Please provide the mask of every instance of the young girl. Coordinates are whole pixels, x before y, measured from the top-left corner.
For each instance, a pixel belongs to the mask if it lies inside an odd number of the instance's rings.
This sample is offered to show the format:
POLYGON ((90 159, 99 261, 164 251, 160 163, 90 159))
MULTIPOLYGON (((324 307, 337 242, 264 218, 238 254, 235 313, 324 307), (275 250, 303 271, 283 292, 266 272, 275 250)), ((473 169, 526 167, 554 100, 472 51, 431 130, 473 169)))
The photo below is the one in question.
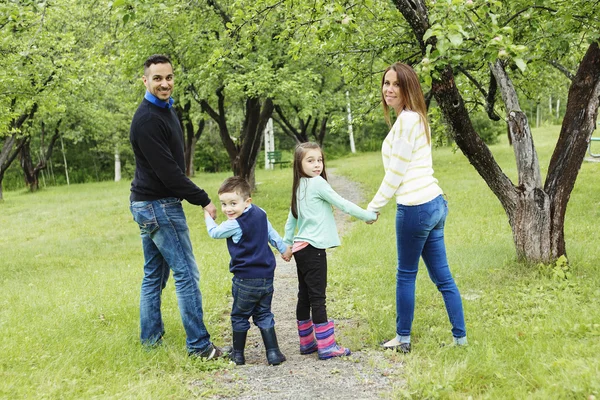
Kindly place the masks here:
POLYGON ((302 143, 296 147, 293 164, 294 175, 291 208, 285 228, 284 244, 293 245, 292 250, 297 266, 297 272, 299 283, 298 299, 296 311, 301 354, 310 354, 318 351, 319 359, 328 359, 333 357, 350 355, 350 350, 336 344, 333 321, 327 319, 326 304, 327 270, 326 249, 340 245, 332 208, 334 206, 347 213, 369 223, 378 219, 375 212, 365 210, 338 195, 327 182, 323 153, 316 143, 302 143))
POLYGON ((377 212, 392 199, 396 199, 396 236, 398 259, 396 293, 396 336, 382 345, 386 348, 408 353, 411 349, 410 339, 415 303, 415 283, 420 256, 424 261, 430 277, 442 294, 451 324, 455 345, 466 345, 467 339, 461 297, 448 266, 444 241, 444 225, 447 214, 447 204, 442 191, 433 175, 430 134, 426 116, 427 111, 419 80, 413 69, 406 64, 395 63, 384 71, 381 90, 385 120, 390 126, 389 109, 393 109, 397 117, 382 145, 382 153, 385 175, 377 193, 366 209, 377 212))

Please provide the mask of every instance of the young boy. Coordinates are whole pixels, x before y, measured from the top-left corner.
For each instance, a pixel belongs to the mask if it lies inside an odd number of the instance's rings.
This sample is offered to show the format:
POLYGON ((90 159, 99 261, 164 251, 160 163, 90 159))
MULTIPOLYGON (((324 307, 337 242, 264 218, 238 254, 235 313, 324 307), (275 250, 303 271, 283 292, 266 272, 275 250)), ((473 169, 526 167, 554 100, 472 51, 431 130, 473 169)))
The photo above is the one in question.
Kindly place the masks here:
POLYGON ((280 352, 274 328, 274 317, 271 311, 274 272, 276 264, 275 258, 267 243, 277 248, 284 260, 289 261, 292 255, 291 247, 285 245, 281 237, 272 227, 265 212, 260 208, 252 204, 249 184, 242 177, 231 177, 224 181, 218 191, 222 211, 229 218, 218 226, 209 213, 205 211, 205 221, 209 235, 215 239, 226 238, 231 259, 229 269, 234 275, 232 281, 233 302, 231 316, 233 335, 233 350, 229 357, 238 365, 245 365, 244 350, 248 331, 250 327, 249 319, 252 315, 254 324, 259 327, 266 350, 266 354, 269 365, 278 365, 286 360, 285 356, 280 352))

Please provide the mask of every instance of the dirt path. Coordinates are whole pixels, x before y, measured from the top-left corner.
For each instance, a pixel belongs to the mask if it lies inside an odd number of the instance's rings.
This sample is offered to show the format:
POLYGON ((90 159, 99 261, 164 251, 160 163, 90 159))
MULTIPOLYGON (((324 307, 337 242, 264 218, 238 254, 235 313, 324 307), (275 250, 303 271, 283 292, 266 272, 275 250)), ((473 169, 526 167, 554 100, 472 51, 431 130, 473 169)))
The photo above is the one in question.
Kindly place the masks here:
MULTIPOLYGON (((380 351, 356 351, 352 349, 352 355, 345 359, 318 360, 317 354, 300 356, 295 315, 297 288, 296 266, 293 260, 288 263, 277 257, 277 266, 275 274, 275 291, 273 305, 278 339, 282 352, 287 356, 287 361, 276 367, 267 365, 262 340, 258 329, 254 326, 249 330, 246 348, 246 365, 215 373, 215 385, 227 384, 231 389, 226 398, 237 399, 376 399, 391 397, 392 387, 401 384, 398 380, 397 373, 402 364, 395 364, 380 351)), ((358 185, 341 176, 335 175, 335 170, 328 170, 329 181, 334 189, 343 197, 356 203, 362 202, 363 198, 358 185)), ((336 220, 340 234, 349 228, 348 216, 336 210, 336 220)), ((344 327, 353 321, 336 320, 336 335, 343 345, 344 327)))

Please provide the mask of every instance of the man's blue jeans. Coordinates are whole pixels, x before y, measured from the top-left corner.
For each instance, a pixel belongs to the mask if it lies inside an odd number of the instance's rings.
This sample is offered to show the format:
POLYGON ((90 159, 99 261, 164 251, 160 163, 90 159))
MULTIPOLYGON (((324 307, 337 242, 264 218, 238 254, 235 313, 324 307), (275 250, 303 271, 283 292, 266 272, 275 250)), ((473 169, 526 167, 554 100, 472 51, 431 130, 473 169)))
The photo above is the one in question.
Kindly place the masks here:
POLYGON ((255 325, 262 329, 269 329, 274 327, 274 318, 271 307, 274 290, 273 283, 273 278, 242 279, 234 276, 232 280, 232 288, 233 302, 231 314, 232 330, 238 332, 244 332, 248 331, 250 327, 249 318, 252 317, 255 325))
POLYGON ((461 338, 466 336, 466 331, 461 297, 448 266, 444 241, 444 226, 448 210, 446 200, 441 195, 423 205, 411 206, 397 205, 396 226, 398 258, 396 298, 397 315, 396 320, 397 334, 403 336, 410 336, 414 314, 415 300, 415 282, 418 270, 419 259, 422 256, 431 279, 435 284, 442 295, 452 328, 452 333, 455 338, 461 338))
POLYGON ((176 198, 166 198, 153 201, 131 201, 130 209, 134 219, 140 227, 144 256, 145 260, 140 302, 141 340, 144 345, 153 345, 159 342, 164 334, 164 328, 161 312, 161 295, 172 269, 180 313, 187 337, 186 342, 188 352, 200 352, 205 350, 211 345, 210 338, 203 321, 202 297, 199 288, 199 271, 194 257, 187 224, 181 201, 176 198))

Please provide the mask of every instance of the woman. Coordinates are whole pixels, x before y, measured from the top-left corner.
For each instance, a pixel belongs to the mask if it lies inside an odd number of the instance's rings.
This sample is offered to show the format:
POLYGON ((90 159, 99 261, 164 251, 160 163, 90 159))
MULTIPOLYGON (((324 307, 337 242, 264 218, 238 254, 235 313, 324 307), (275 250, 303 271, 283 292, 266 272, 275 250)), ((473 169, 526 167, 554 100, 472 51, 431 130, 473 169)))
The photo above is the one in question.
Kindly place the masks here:
POLYGON ((409 353, 411 349, 411 330, 414 313, 415 297, 415 284, 419 260, 422 255, 430 277, 442 294, 451 325, 455 345, 467 345, 466 331, 461 297, 450 271, 447 260, 444 241, 444 225, 447 213, 447 205, 442 191, 433 175, 430 132, 426 116, 427 110, 418 77, 409 65, 396 63, 386 69, 382 81, 382 95, 385 120, 390 125, 390 107, 397 117, 382 145, 382 153, 385 175, 378 191, 368 206, 368 210, 378 212, 394 197, 397 203, 396 228, 398 259, 396 293, 396 336, 383 344, 384 348, 409 353))

